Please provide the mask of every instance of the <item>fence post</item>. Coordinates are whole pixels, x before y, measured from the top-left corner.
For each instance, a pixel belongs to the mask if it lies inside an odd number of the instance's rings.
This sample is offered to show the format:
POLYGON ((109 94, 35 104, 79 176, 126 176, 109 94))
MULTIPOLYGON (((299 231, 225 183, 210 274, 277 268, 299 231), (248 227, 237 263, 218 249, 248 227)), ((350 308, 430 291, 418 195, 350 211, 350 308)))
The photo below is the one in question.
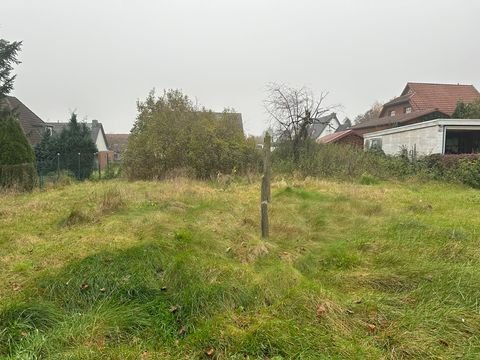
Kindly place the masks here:
POLYGON ((271 200, 271 188, 270 184, 271 168, 271 135, 267 132, 264 139, 264 158, 263 173, 261 187, 261 230, 262 238, 269 238, 269 228, 268 209, 268 205, 271 200))
POLYGON ((60 176, 60 154, 58 151, 57 156, 57 181, 59 180, 60 176))

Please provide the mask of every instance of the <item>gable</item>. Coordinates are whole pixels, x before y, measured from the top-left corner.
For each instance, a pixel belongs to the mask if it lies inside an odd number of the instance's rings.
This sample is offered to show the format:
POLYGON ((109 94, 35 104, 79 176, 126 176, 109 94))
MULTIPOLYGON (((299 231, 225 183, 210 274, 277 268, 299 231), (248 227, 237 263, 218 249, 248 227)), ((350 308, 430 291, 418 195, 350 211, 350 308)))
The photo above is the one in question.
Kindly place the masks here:
POLYGON ((42 139, 45 130, 46 124, 38 116, 19 100, 15 97, 11 96, 7 96, 4 100, 8 108, 16 113, 20 124, 23 131, 29 143, 32 147, 38 144, 42 139))

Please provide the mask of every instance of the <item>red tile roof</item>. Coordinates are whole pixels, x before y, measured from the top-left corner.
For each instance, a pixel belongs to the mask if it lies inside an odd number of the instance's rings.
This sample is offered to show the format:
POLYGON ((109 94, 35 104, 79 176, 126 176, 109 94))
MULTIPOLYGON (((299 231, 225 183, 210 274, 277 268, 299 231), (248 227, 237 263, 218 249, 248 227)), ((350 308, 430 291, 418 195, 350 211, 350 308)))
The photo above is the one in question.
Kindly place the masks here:
POLYGON ((128 143, 128 139, 130 135, 131 134, 106 134, 107 141, 109 146, 109 149, 116 152, 123 152, 126 148, 128 143))
POLYGON ((448 115, 439 111, 435 109, 429 109, 423 110, 414 111, 410 113, 406 114, 402 114, 394 116, 387 116, 373 119, 357 124, 352 127, 354 129, 368 128, 372 127, 385 126, 393 126, 397 125, 419 118, 429 115, 438 118, 448 118, 448 115))
POLYGON ((328 143, 332 143, 337 141, 349 135, 352 135, 362 137, 362 136, 358 134, 354 131, 350 129, 349 130, 341 131, 337 132, 321 137, 317 140, 318 142, 327 144, 328 143))
POLYGON ((480 98, 480 94, 473 85, 447 84, 417 83, 407 83, 407 84, 401 95, 401 99, 410 94, 410 104, 414 110, 418 110, 437 109, 451 117, 455 109, 459 101, 470 102, 480 98))

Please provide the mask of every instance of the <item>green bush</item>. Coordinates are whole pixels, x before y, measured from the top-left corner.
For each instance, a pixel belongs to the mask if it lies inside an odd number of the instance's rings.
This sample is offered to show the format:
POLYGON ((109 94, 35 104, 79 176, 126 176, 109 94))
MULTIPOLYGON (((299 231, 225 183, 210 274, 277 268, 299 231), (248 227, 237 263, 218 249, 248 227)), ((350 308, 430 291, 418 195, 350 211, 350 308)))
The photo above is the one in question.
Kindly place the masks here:
POLYGON ((34 162, 35 158, 33 150, 30 146, 23 132, 17 119, 13 113, 3 111, 0 120, 0 188, 13 188, 21 190, 31 190, 35 185, 37 180, 34 162))
POLYGON ((378 151, 365 151, 360 148, 343 145, 327 144, 318 144, 311 142, 302 147, 300 161, 293 163, 288 144, 277 144, 272 155, 273 168, 276 173, 290 174, 297 172, 304 176, 310 176, 348 181, 354 181, 358 178, 361 184, 373 184, 379 180, 396 179, 404 179, 413 177, 464 184, 476 188, 480 188, 480 154, 443 155, 437 154, 411 159, 403 153, 396 156, 388 156, 378 151))
POLYGON ((37 183, 37 179, 38 181, 35 165, 32 163, 26 163, 28 164, 8 165, 0 165, 0 188, 5 188, 18 190, 23 191, 29 191, 33 189, 37 183))
POLYGON ((461 183, 476 188, 480 188, 480 155, 476 154, 464 154, 446 155, 434 154, 420 159, 418 166, 418 170, 423 173, 426 177, 436 180, 461 183))
POLYGON ((360 178, 363 174, 367 173, 374 177, 379 179, 396 178, 402 178, 406 176, 411 175, 414 171, 412 164, 406 159, 399 157, 395 157, 387 156, 382 153, 366 151, 357 147, 344 145, 326 144, 317 144, 311 141, 302 148, 299 162, 295 164, 291 159, 288 144, 277 144, 272 156, 272 162, 274 170, 281 173, 291 173, 298 170, 303 176, 313 176, 323 178, 330 178, 342 180, 352 180, 360 178))
POLYGON ((360 178, 360 184, 365 185, 373 185, 378 183, 379 182, 377 178, 373 176, 366 172, 362 174, 360 178))
POLYGON ((178 91, 171 90, 156 98, 154 93, 150 93, 145 102, 138 102, 138 115, 128 143, 127 150, 123 157, 123 170, 126 176, 131 179, 162 179, 168 177, 178 169, 186 169, 193 170, 194 176, 202 179, 215 178, 218 173, 229 174, 236 172, 240 174, 246 173, 257 166, 258 156, 254 141, 245 139, 242 129, 231 120, 236 116, 227 110, 221 116, 203 108, 199 108, 185 95, 178 91))

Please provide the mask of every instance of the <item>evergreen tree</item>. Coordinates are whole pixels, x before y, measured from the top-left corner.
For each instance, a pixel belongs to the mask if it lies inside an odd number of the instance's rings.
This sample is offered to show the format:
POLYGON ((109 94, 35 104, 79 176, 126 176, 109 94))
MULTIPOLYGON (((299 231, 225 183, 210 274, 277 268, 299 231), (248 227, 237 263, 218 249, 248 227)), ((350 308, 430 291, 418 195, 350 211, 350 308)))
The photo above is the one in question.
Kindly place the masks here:
POLYGON ((83 123, 77 122, 77 115, 73 113, 67 126, 62 130, 60 134, 52 134, 54 135, 45 134, 42 140, 35 150, 37 158, 42 165, 43 171, 47 172, 57 170, 57 154, 60 154, 60 169, 68 171, 75 175, 78 179, 83 180, 89 177, 94 169, 95 155, 97 148, 91 137, 90 129, 83 123))
POLYGON ((4 114, 0 119, 0 165, 15 165, 20 164, 33 163, 35 159, 33 151, 24 134, 16 117, 12 114, 4 114))
POLYGON ((15 75, 10 75, 13 69, 13 65, 18 64, 17 55, 21 47, 21 42, 14 42, 10 43, 0 38, 0 187, 14 187, 29 190, 33 188, 36 182, 35 159, 33 150, 29 144, 15 114, 10 107, 6 105, 5 98, 13 88, 13 84, 15 79, 15 75))
POLYGON ((22 42, 9 42, 3 39, 0 39, 0 100, 10 93, 13 88, 13 85, 16 75, 11 75, 11 71, 13 70, 13 65, 18 64, 19 60, 17 59, 17 55, 21 48, 22 42))

